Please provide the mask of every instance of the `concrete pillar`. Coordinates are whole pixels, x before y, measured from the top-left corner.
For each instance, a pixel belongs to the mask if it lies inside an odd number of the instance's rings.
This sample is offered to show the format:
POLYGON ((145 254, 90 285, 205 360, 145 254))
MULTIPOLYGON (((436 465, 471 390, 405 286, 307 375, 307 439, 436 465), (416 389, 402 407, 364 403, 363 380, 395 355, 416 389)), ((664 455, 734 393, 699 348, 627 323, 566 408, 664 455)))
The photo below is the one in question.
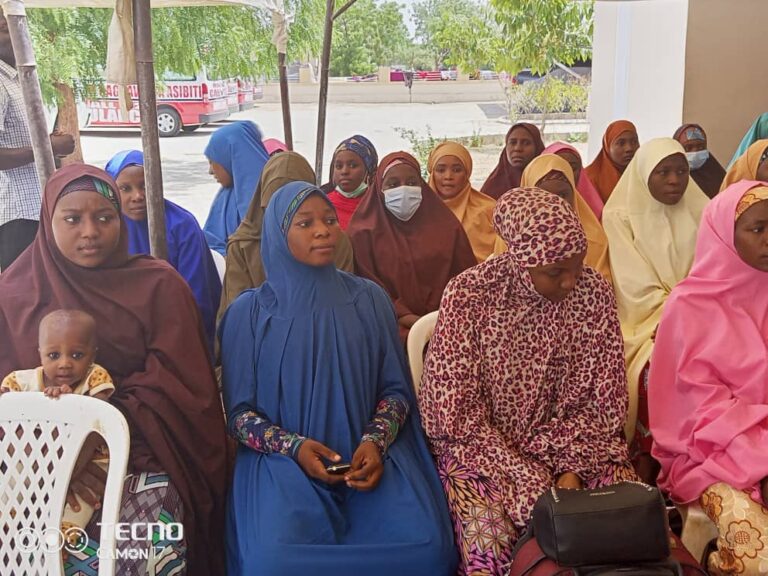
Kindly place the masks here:
POLYGON ((757 115, 768 110, 768 75, 761 73, 760 58, 765 52, 764 22, 768 19, 768 3, 764 0, 596 0, 595 7, 592 88, 589 111, 590 127, 589 160, 598 152, 605 127, 614 119, 627 118, 637 125, 641 141, 660 136, 669 136, 683 122, 701 123, 708 135, 710 148, 724 165, 728 162, 744 133, 757 115))
POLYGON ((310 84, 314 83, 311 67, 303 65, 299 69, 299 84, 310 84))
POLYGON ((390 84, 390 66, 379 66, 378 71, 378 82, 384 84, 390 84))

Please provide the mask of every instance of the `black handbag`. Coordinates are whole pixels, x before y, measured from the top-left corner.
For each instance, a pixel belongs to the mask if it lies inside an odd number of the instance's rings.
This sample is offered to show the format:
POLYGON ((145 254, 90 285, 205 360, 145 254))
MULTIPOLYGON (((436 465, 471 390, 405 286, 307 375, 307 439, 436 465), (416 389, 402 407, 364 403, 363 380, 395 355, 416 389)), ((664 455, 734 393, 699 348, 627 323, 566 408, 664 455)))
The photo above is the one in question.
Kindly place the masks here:
POLYGON ((593 566, 650 562, 665 562, 670 555, 667 514, 664 501, 659 489, 637 482, 624 482, 590 490, 574 490, 553 488, 541 496, 534 506, 532 521, 533 533, 543 553, 561 566, 593 566))

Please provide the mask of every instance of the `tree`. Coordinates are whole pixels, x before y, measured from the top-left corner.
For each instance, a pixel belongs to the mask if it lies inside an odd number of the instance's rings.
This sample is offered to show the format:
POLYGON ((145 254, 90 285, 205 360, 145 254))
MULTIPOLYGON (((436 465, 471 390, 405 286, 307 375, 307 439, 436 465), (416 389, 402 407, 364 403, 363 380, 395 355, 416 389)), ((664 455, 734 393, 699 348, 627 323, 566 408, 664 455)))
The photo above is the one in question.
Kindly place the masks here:
MULTIPOLYGON (((166 71, 192 75, 204 66, 212 77, 275 75, 277 70, 277 54, 271 42, 272 28, 270 14, 266 11, 243 7, 201 7, 197 8, 166 8, 152 10, 153 40, 156 73, 159 80, 166 71)), ((112 10, 79 8, 75 9, 28 9, 28 15, 44 97, 49 103, 57 96, 53 86, 61 83, 75 86, 82 93, 83 85, 75 80, 83 79, 100 81, 106 60, 107 34, 112 10)), ((322 40, 322 26, 325 3, 321 0, 286 0, 286 10, 296 16, 289 31, 288 52, 296 59, 319 53, 322 40)))
POLYGON ((576 60, 588 58, 591 53, 593 14, 593 0, 490 0, 496 12, 495 17, 502 30, 502 42, 496 67, 514 73, 524 68, 529 68, 535 73, 543 74, 550 71, 557 61, 571 66, 576 60))
POLYGON ((388 1, 378 5, 372 0, 357 0, 334 24, 330 70, 333 75, 345 76, 366 74, 374 71, 378 65, 386 65, 394 63, 402 54, 410 42, 399 5, 395 2, 388 1))
POLYGON ((493 68, 502 49, 502 41, 500 28, 493 19, 492 12, 485 8, 477 8, 473 13, 459 12, 454 12, 444 6, 440 15, 441 25, 434 32, 433 41, 436 45, 442 47, 444 54, 444 64, 457 67, 465 72, 469 72, 488 67, 493 68))

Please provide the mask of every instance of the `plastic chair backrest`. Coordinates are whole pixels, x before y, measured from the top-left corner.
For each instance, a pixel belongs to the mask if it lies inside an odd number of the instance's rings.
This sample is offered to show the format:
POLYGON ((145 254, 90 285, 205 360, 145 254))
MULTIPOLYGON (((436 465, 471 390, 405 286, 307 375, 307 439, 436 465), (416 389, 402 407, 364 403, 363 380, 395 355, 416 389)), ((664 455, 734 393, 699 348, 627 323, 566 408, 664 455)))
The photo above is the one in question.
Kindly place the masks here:
MULTIPOLYGON (((78 456, 88 435, 94 431, 103 437, 109 450, 109 465, 105 491, 101 508, 101 529, 98 575, 113 576, 116 541, 114 527, 118 522, 129 451, 129 430, 126 420, 118 410, 105 401, 75 394, 62 396, 55 400, 46 397, 40 392, 7 392, 0 397, 0 531, 0 574, 16 574, 54 576, 63 575, 62 557, 63 537, 60 531, 67 490, 78 456)), ((77 544, 85 544, 88 540, 82 539, 77 544)))
POLYGON ((211 249, 210 251, 220 279, 223 282, 226 266, 226 261, 224 257, 220 253, 215 250, 211 249))
POLYGON ((407 340, 407 353, 415 392, 418 393, 420 386, 424 363, 424 350, 434 331, 437 321, 438 315, 438 311, 433 311, 423 316, 413 324, 409 332, 407 340))

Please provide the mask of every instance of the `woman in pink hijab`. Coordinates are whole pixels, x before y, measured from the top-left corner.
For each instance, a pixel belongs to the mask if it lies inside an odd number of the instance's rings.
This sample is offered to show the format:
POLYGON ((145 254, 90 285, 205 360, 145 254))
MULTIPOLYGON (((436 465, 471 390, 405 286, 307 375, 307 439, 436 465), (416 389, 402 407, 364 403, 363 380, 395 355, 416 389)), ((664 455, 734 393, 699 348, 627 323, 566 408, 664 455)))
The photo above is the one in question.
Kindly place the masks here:
POLYGON ((768 277, 768 185, 756 181, 740 181, 719 194, 705 209, 699 231, 694 263, 688 277, 678 284, 669 297, 657 332, 649 379, 650 426, 654 439, 653 456, 662 464, 659 486, 669 491, 674 501, 682 503, 699 502, 719 529, 718 549, 708 560, 711 574, 763 574, 768 563, 768 459, 765 451, 768 440, 768 292, 765 288, 768 277))
POLYGON ((572 167, 577 186, 577 190, 582 197, 591 209, 599 221, 601 221, 604 202, 599 193, 588 177, 583 169, 583 164, 581 156, 575 147, 563 142, 557 142, 550 145, 544 150, 543 154, 556 154, 566 160, 572 167))

